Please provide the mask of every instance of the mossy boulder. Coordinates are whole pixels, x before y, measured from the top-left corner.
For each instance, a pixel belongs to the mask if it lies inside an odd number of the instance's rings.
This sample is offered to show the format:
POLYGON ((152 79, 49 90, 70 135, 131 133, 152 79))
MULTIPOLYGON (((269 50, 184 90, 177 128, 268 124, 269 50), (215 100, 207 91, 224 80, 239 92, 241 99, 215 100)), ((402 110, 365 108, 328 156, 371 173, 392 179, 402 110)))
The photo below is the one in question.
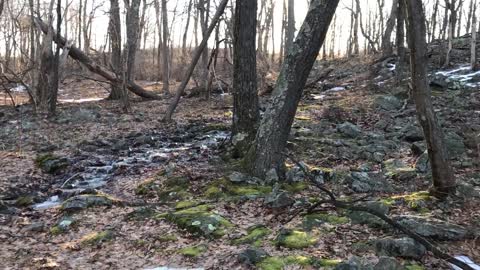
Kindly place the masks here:
POLYGON ((26 207, 32 205, 34 202, 34 198, 31 196, 21 196, 17 198, 15 202, 15 205, 19 207, 26 207))
POLYGON ((56 156, 52 154, 43 154, 45 155, 40 155, 35 159, 35 163, 37 167, 41 169, 44 173, 52 174, 56 174, 67 168, 70 164, 68 160, 68 159, 56 156))
POLYGON ((403 195, 399 195, 393 196, 389 198, 384 199, 383 201, 388 204, 392 204, 403 203, 413 210, 419 210, 424 209, 426 205, 429 201, 433 200, 433 198, 429 193, 428 191, 418 191, 420 192, 415 192, 403 195))
POLYGON ((263 225, 257 225, 250 227, 247 231, 247 235, 244 236, 233 240, 232 244, 236 245, 247 244, 252 244, 257 247, 261 245, 261 240, 268 236, 271 232, 272 231, 263 225))
POLYGON ((231 197, 243 197, 256 198, 256 197, 268 194, 272 191, 272 187, 270 186, 253 185, 245 184, 237 184, 230 181, 224 178, 221 178, 216 180, 211 183, 205 188, 204 193, 205 197, 212 199, 226 198, 231 197))
POLYGON ((387 176, 400 181, 407 181, 412 179, 416 177, 417 173, 415 168, 406 164, 401 160, 395 159, 388 159, 390 160, 386 160, 383 164, 386 177, 387 176))
POLYGON ((66 232, 73 226, 74 226, 76 222, 77 221, 70 217, 63 217, 59 222, 52 227, 50 229, 50 234, 54 235, 58 235, 66 232))
POLYGON ((303 249, 314 245, 317 243, 318 239, 310 233, 298 230, 293 230, 283 229, 277 237, 275 241, 275 245, 278 246, 285 247, 291 249, 303 249))
POLYGON ((157 197, 159 201, 164 202, 173 202, 173 201, 186 199, 192 197, 188 190, 189 186, 189 181, 187 178, 178 176, 173 176, 165 179, 163 174, 159 174, 152 178, 146 179, 136 187, 135 192, 138 195, 146 197, 157 197))
POLYGON ((211 211, 212 207, 208 205, 202 205, 194 207, 185 209, 168 213, 165 218, 179 227, 193 234, 210 238, 217 238, 223 236, 229 228, 233 226, 228 220, 217 214, 211 211))
POLYGON ((153 217, 159 213, 153 209, 149 207, 142 207, 140 208, 134 209, 134 210, 126 215, 126 220, 142 221, 153 217))
POLYGON ((198 257, 207 251, 208 249, 206 245, 197 245, 199 246, 186 247, 179 250, 178 249, 178 253, 184 256, 194 258, 198 257))
POLYGON ((111 231, 107 230, 106 231, 96 232, 91 233, 84 236, 80 241, 80 245, 84 246, 89 245, 97 245, 102 243, 107 242, 113 239, 114 235, 115 234, 111 231))
POLYGON ((108 207, 120 203, 120 201, 108 195, 99 193, 100 194, 91 194, 79 195, 71 198, 62 203, 60 209, 65 212, 75 212, 83 210, 88 208, 102 206, 106 206, 108 207))
MULTIPOLYGON (((349 211, 347 215, 351 220, 353 224, 367 225, 374 228, 381 228, 386 226, 385 222, 376 216, 365 212, 359 211, 349 211)), ((386 215, 389 213, 389 206, 381 201, 372 201, 368 202, 361 203, 363 207, 369 208, 379 213, 386 215)))
POLYGON ((350 221, 349 218, 332 214, 324 213, 318 213, 314 214, 311 214, 304 216, 302 224, 304 229, 309 230, 311 230, 316 227, 318 227, 325 223, 328 223, 334 225, 339 225, 348 223, 350 221))

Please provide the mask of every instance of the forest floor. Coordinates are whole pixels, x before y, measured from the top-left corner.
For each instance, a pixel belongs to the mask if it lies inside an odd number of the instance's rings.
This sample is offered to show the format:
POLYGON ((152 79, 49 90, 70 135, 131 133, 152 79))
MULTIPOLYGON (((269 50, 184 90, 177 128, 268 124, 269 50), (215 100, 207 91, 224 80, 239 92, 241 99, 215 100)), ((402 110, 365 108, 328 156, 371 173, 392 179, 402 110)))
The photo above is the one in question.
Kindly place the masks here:
MULTIPOLYGON (((329 269, 342 262, 380 269, 451 269, 448 264, 425 252, 418 244, 402 239, 402 235, 374 217, 367 214, 335 210, 328 206, 308 215, 294 215, 298 211, 325 196, 305 180, 301 171, 289 160, 288 182, 275 187, 248 184, 252 179, 238 172, 238 162, 229 158, 225 150, 232 113, 231 95, 216 95, 208 102, 198 97, 183 99, 175 116, 176 123, 167 124, 160 121, 170 100, 150 101, 132 101, 132 114, 123 114, 117 102, 95 99, 104 97, 106 93, 97 83, 81 81, 68 83, 60 93, 63 102, 58 109, 58 117, 52 121, 33 114, 30 107, 0 106, 0 256, 2 269, 148 269, 166 267, 218 269, 248 269, 254 265, 260 269, 329 269)), ((296 159, 308 165, 325 185, 344 200, 353 200, 370 195, 361 203, 377 208, 430 240, 452 255, 465 255, 480 263, 480 153, 479 149, 480 119, 480 91, 476 88, 461 90, 435 90, 433 95, 435 110, 446 132, 447 142, 459 187, 455 197, 441 203, 426 192, 431 183, 422 132, 416 123, 414 105, 406 100, 409 93, 397 87, 391 75, 371 76, 368 63, 339 61, 335 72, 317 88, 307 90, 299 107, 288 147, 296 159)))

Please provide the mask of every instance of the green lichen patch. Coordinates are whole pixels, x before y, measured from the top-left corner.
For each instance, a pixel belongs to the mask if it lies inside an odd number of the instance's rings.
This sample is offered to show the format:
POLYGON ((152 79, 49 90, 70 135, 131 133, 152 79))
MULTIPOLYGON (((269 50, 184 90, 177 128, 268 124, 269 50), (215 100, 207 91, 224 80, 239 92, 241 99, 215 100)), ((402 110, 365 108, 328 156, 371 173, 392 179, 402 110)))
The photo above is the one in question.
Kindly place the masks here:
POLYGON ((281 270, 289 266, 295 266, 308 267, 318 269, 330 269, 334 267, 342 261, 335 259, 321 259, 310 257, 303 256, 299 255, 291 255, 293 256, 280 257, 274 256, 266 258, 260 262, 256 264, 257 268, 261 270, 281 270))
POLYGON ((386 160, 383 164, 386 176, 403 181, 405 180, 409 180, 416 177, 417 173, 415 168, 404 163, 400 160, 392 159, 388 159, 390 160, 386 160))
POLYGON ((302 223, 303 227, 307 230, 312 230, 313 228, 321 226, 321 224, 328 223, 334 225, 339 225, 348 223, 350 221, 349 218, 332 214, 322 213, 315 213, 317 214, 313 214, 307 215, 305 216, 302 223))
POLYGON ((425 206, 427 202, 432 200, 433 198, 428 191, 420 191, 418 192, 414 192, 409 194, 392 196, 381 200, 383 203, 390 206, 398 204, 406 204, 410 209, 418 211, 426 211, 425 206))
POLYGON ((192 197, 188 190, 189 188, 189 181, 187 178, 178 176, 173 176, 165 179, 164 174, 159 174, 152 178, 146 179, 136 187, 135 191, 136 195, 152 198, 157 197, 160 202, 172 202, 176 200, 181 200, 186 199, 192 197))
POLYGON ((42 170, 44 172, 50 174, 55 174, 63 170, 69 166, 69 161, 65 158, 58 157, 50 153, 47 154, 36 156, 35 162, 36 166, 42 170))
POLYGON ((178 237, 176 235, 172 234, 166 234, 158 236, 155 239, 160 242, 162 243, 173 242, 178 240, 178 237))
POLYGON ((204 253, 208 250, 207 246, 203 245, 197 245, 199 246, 186 247, 179 250, 178 249, 178 253, 184 256, 194 258, 198 257, 204 253))
POLYGON ((214 181, 204 189, 206 190, 204 192, 205 197, 212 199, 226 198, 231 197, 254 197, 269 194, 272 190, 272 186, 249 185, 245 185, 235 184, 231 182, 224 178, 222 178, 214 181))
POLYGON ((15 205, 19 207, 26 207, 32 205, 34 202, 33 197, 29 196, 20 196, 22 197, 18 197, 15 202, 15 205))
POLYGON ((190 208, 197 206, 197 205, 202 204, 200 202, 196 201, 181 201, 175 204, 175 209, 179 210, 183 209, 190 208))
POLYGON ((298 193, 303 191, 307 189, 309 185, 307 183, 303 182, 294 182, 296 183, 286 184, 287 183, 282 184, 281 188, 291 193, 298 193))
POLYGON ((261 240, 263 239, 271 233, 271 230, 266 227, 262 225, 251 226, 247 231, 247 235, 244 236, 239 238, 232 241, 232 244, 236 245, 247 244, 252 244, 257 247, 261 245, 261 240))
POLYGON ((277 237, 275 241, 275 245, 285 247, 291 249, 301 249, 309 247, 317 243, 318 239, 309 233, 303 231, 295 230, 289 230, 283 229, 277 237))
POLYGON ((230 222, 221 216, 211 211, 212 207, 208 205, 201 205, 195 207, 184 209, 179 211, 171 212, 166 215, 166 219, 171 222, 175 224, 180 228, 185 230, 190 233, 194 235, 202 236, 210 238, 218 238, 224 235, 229 228, 233 226, 230 222))
POLYGON ((425 270, 426 268, 422 266, 415 263, 409 263, 404 266, 406 270, 425 270))
POLYGON ((112 231, 107 230, 105 231, 99 232, 95 232, 85 235, 80 241, 80 245, 84 246, 89 245, 97 245, 102 243, 107 242, 113 239, 114 235, 112 231))

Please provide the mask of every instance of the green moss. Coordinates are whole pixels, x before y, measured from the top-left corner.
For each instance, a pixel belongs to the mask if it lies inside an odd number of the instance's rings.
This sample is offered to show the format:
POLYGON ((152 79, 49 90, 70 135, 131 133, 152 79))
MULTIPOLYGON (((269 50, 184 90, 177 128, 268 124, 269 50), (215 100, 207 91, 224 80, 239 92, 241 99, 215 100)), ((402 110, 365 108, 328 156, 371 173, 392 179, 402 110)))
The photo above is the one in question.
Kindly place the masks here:
POLYGON ((304 182, 295 182, 297 183, 287 184, 282 184, 282 189, 283 189, 291 193, 298 193, 302 191, 307 189, 308 188, 308 184, 304 182))
POLYGON ((178 240, 177 236, 176 236, 172 234, 167 234, 163 235, 156 237, 156 241, 157 240, 162 243, 171 242, 177 241, 178 240))
POLYGON ((303 227, 308 230, 310 230, 315 227, 317 227, 322 224, 325 223, 329 223, 334 225, 338 225, 345 224, 349 222, 349 218, 343 216, 339 216, 330 214, 322 213, 318 213, 316 214, 306 215, 304 218, 303 223, 303 227))
POLYGON ((432 200, 432 195, 431 197, 428 191, 419 191, 421 192, 416 192, 409 194, 397 196, 392 196, 390 199, 394 201, 402 201, 406 203, 409 208, 416 210, 422 210, 422 206, 424 202, 432 200))
POLYGON ((108 231, 96 232, 92 233, 85 236, 80 240, 80 244, 83 245, 94 245, 109 241, 112 239, 113 239, 113 232, 106 230, 108 231))
POLYGON ((36 166, 42 170, 44 172, 50 174, 54 174, 68 167, 69 163, 67 159, 58 157, 50 153, 47 154, 36 156, 35 162, 36 166))
POLYGON ((212 238, 217 238, 222 236, 225 234, 226 230, 233 226, 229 221, 219 215, 212 212, 209 210, 213 208, 208 205, 200 205, 198 206, 174 212, 171 212, 166 215, 166 219, 175 224, 180 228, 184 229, 189 232, 195 235, 203 236, 212 238))
POLYGON ((303 231, 293 230, 285 230, 280 233, 275 242, 276 246, 281 246, 292 249, 301 249, 306 248, 315 244, 315 243, 319 240, 308 233, 303 231))
POLYGON ((199 202, 193 201, 181 201, 177 203, 176 202, 175 208, 177 209, 181 209, 190 208, 195 206, 199 204, 199 202))
POLYGON ((217 131, 229 131, 231 127, 228 125, 224 123, 209 123, 203 130, 204 132, 217 131))
POLYGON ((254 226, 248 229, 247 231, 247 235, 237 239, 235 239, 231 242, 235 245, 246 244, 254 244, 254 246, 258 246, 261 245, 261 239, 265 238, 267 236, 271 233, 271 230, 262 225, 258 226, 254 226))
POLYGON ((258 269, 263 270, 282 270, 286 265, 284 259, 280 257, 267 257, 267 258, 263 260, 259 263, 256 265, 258 269))
POLYGON ((405 269, 408 270, 425 270, 425 267, 419 265, 414 263, 415 264, 411 264, 405 265, 405 269))
POLYGON ((33 204, 34 202, 32 197, 30 196, 22 196, 16 199, 15 205, 21 207, 26 207, 33 204))
POLYGON ((51 235, 55 235, 53 236, 59 235, 65 232, 63 231, 65 230, 61 229, 58 225, 54 225, 56 226, 51 227, 49 231, 51 235))
POLYGON ((34 161, 37 166, 41 168, 46 161, 55 159, 58 158, 51 153, 47 153, 47 154, 37 156, 34 161))
POLYGON ((179 176, 175 176, 173 177, 167 178, 165 182, 165 187, 171 189, 179 189, 177 188, 183 189, 187 189, 189 186, 189 181, 187 178, 179 176))
POLYGON ((191 258, 198 257, 202 254, 207 251, 207 247, 204 245, 200 245, 198 246, 186 247, 179 250, 178 253, 187 257, 193 257, 191 258))
POLYGON ((211 186, 207 188, 204 193, 205 197, 209 198, 210 199, 217 199, 223 197, 224 194, 220 188, 216 186, 211 186))
POLYGON ((129 220, 133 220, 140 221, 154 217, 157 213, 154 209, 147 207, 141 207, 143 208, 136 209, 126 215, 126 219, 129 220))
POLYGON ((335 259, 312 259, 314 260, 310 263, 314 266, 317 267, 334 267, 342 262, 341 260, 335 259))
POLYGON ((272 188, 271 186, 244 185, 239 185, 232 183, 225 178, 221 178, 214 181, 209 185, 205 188, 204 195, 208 198, 214 199, 219 198, 242 196, 256 196, 263 195, 267 194, 271 192, 272 188))
POLYGON ((136 195, 140 195, 144 196, 148 195, 152 195, 152 192, 154 192, 159 189, 159 185, 156 183, 156 179, 148 179, 146 180, 145 180, 136 187, 135 192, 136 195))

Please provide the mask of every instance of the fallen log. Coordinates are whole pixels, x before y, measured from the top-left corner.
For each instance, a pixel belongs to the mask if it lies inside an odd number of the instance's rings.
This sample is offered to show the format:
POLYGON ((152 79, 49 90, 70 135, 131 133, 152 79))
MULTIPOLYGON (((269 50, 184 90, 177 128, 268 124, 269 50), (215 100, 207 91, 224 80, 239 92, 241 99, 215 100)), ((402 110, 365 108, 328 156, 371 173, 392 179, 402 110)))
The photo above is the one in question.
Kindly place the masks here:
MULTIPOLYGON (((110 82, 115 85, 120 85, 124 82, 119 78, 112 72, 105 67, 96 63, 85 54, 81 50, 74 46, 70 46, 68 54, 71 58, 78 61, 84 65, 89 71, 98 75, 102 77, 110 82)), ((143 98, 150 99, 162 99, 159 95, 146 90, 139 85, 132 81, 128 81, 126 87, 130 91, 135 94, 143 98)), ((33 17, 35 24, 45 35, 48 31, 49 26, 40 19, 41 18, 33 17)), ((54 35, 54 42, 62 48, 67 47, 67 40, 62 36, 54 35)))

